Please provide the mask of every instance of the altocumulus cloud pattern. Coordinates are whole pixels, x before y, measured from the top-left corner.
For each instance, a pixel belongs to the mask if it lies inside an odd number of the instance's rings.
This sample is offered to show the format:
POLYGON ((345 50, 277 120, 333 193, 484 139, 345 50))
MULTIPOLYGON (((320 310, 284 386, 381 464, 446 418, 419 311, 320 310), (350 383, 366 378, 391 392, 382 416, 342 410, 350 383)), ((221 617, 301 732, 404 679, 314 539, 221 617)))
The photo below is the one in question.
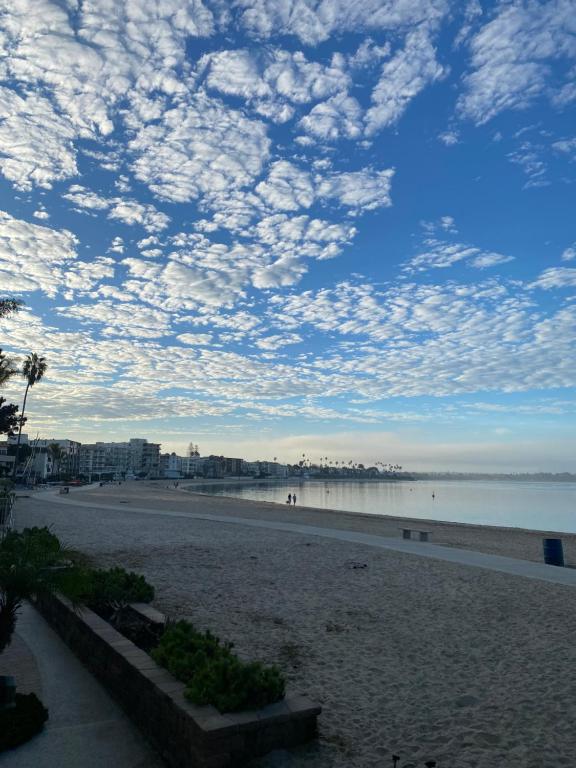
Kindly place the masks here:
POLYGON ((462 431, 477 423, 567 424, 574 418, 576 245, 574 174, 576 155, 576 1, 570 0, 495 2, 433 0, 67 0, 0 0, 0 192, 0 290, 26 300, 26 310, 1 322, 2 345, 17 355, 35 349, 50 358, 50 375, 34 410, 34 429, 97 435, 113 420, 127 430, 175 436, 192 431, 244 432, 257 420, 260 430, 399 430, 442 422, 462 431))

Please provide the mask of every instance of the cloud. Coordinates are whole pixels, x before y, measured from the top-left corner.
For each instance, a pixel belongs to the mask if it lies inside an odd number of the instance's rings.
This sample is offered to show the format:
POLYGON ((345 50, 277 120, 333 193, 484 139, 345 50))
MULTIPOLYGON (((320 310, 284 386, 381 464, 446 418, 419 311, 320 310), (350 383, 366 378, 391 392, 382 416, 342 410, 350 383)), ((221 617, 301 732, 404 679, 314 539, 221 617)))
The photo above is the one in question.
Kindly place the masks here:
MULTIPOLYGON (((567 91, 557 88, 551 64, 552 60, 568 60, 576 58, 576 41, 573 33, 574 7, 572 0, 558 0, 542 3, 531 0, 521 2, 517 1, 501 6, 495 15, 470 41, 472 71, 464 77, 466 92, 460 96, 458 103, 461 114, 480 124, 486 122, 505 109, 525 109, 537 98, 544 95, 557 100, 567 95, 567 91)), ((569 87, 570 78, 564 87, 569 87)))
POLYGON ((208 333, 207 334, 197 333, 184 333, 176 336, 177 339, 183 344, 191 346, 202 345, 209 345, 212 340, 212 334, 208 333))
MULTIPOLYGON (((412 258, 405 265, 405 270, 409 275, 431 269, 446 269, 459 262, 464 262, 469 266, 479 269, 484 269, 512 261, 514 257, 490 251, 485 251, 477 247, 459 243, 449 243, 432 238, 424 241, 425 250, 412 258)), ((453 220, 449 217, 444 217, 441 221, 442 228, 450 233, 455 231, 452 227, 453 220)))
POLYGON ((366 135, 372 136, 383 128, 396 123, 405 111, 409 103, 429 84, 437 80, 443 75, 445 70, 436 60, 436 52, 426 27, 421 27, 406 36, 404 49, 399 51, 383 65, 380 78, 372 93, 372 105, 365 115, 366 135))
POLYGON ((62 316, 78 320, 84 325, 102 325, 102 335, 112 337, 157 338, 168 335, 170 327, 170 318, 166 313, 134 303, 115 304, 109 300, 86 305, 76 305, 68 307, 61 307, 56 310, 62 316))
POLYGON ((58 230, 17 219, 5 212, 0 212, 0 283, 3 291, 17 293, 40 290, 52 297, 65 285, 66 271, 72 268, 77 258, 76 250, 78 242, 75 236, 67 230, 58 230))
POLYGON ((306 133, 324 141, 335 141, 343 138, 350 139, 359 139, 363 134, 363 124, 362 119, 363 111, 357 100, 346 92, 342 91, 329 99, 317 105, 305 116, 301 119, 299 124, 306 133))
POLYGON ((77 174, 76 155, 73 143, 76 134, 69 121, 58 114, 48 100, 34 93, 24 97, 7 88, 0 86, 0 171, 18 190, 29 190, 35 185, 50 189, 53 183, 73 176, 77 174))
POLYGON ((269 154, 270 144, 266 127, 262 122, 248 119, 239 111, 227 107, 222 103, 198 92, 188 102, 163 112, 161 119, 153 124, 138 126, 134 137, 128 145, 134 157, 132 168, 138 180, 147 185, 153 193, 161 199, 176 202, 188 202, 201 196, 237 190, 253 182, 261 172, 269 154))
POLYGON ((532 284, 532 286, 548 290, 556 288, 576 287, 576 268, 566 267, 553 267, 544 270, 538 278, 532 284))
POLYGON ((389 30, 426 23, 435 24, 448 11, 448 3, 443 0, 426 0, 417 3, 392 0, 365 0, 361 3, 351 3, 345 0, 254 0, 234 0, 231 4, 236 19, 247 33, 258 38, 268 38, 290 34, 298 37, 303 43, 314 45, 324 41, 333 35, 348 31, 389 30))
POLYGON ((152 204, 141 203, 135 200, 118 197, 107 198, 97 194, 80 185, 72 185, 68 191, 63 197, 82 209, 95 210, 107 210, 109 219, 118 220, 127 225, 140 225, 148 232, 159 232, 166 228, 170 222, 170 217, 157 209, 152 204))

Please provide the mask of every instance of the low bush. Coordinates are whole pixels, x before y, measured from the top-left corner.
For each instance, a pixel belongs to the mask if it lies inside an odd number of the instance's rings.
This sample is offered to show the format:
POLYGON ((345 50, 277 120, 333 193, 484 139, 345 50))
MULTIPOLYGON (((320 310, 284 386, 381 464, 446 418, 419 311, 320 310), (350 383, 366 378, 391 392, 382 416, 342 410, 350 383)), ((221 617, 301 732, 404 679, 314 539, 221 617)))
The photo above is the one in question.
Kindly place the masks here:
POLYGON ((185 694, 188 699, 198 705, 213 705, 222 713, 258 709, 282 699, 285 691, 285 681, 279 669, 273 666, 268 667, 259 662, 244 663, 232 654, 228 657, 224 656, 212 660, 201 667, 188 683, 185 694))
POLYGON ((168 626, 158 646, 151 653, 152 657, 186 685, 185 695, 191 701, 199 705, 213 705, 221 712, 229 712, 260 708, 283 698, 286 682, 277 667, 267 667, 257 662, 244 664, 232 651, 232 644, 222 642, 210 632, 199 632, 188 621, 180 621, 168 626))
POLYGON ((117 607, 134 602, 150 603, 154 598, 154 588, 140 575, 133 572, 129 572, 122 568, 116 567, 108 570, 94 569, 87 569, 84 579, 82 600, 91 607, 117 607))
POLYGON ((48 718, 48 711, 34 694, 25 695, 16 693, 15 700, 15 708, 0 710, 0 752, 17 747, 30 739, 42 730, 44 724, 48 718))
POLYGON ((76 604, 82 603, 99 613, 108 614, 112 613, 132 602, 151 602, 154 597, 154 589, 142 576, 118 567, 106 570, 77 565, 62 573, 59 580, 59 590, 76 604))
POLYGON ((198 632, 189 621, 179 621, 169 624, 162 636, 158 645, 151 653, 154 660, 166 669, 178 679, 186 683, 203 667, 211 660, 232 655, 232 644, 222 644, 220 640, 210 632, 198 632))

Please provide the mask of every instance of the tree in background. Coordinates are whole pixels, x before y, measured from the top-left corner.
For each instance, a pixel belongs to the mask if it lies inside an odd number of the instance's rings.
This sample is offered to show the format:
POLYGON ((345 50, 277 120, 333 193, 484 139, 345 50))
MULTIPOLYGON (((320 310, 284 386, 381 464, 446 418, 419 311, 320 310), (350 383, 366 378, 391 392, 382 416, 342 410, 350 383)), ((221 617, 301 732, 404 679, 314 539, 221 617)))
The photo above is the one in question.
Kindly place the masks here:
POLYGON ((4 317, 11 313, 18 311, 22 307, 23 303, 22 301, 14 299, 0 299, 0 318, 4 317))
MULTIPOLYGON (((41 381, 47 369, 47 363, 45 358, 35 353, 30 353, 25 360, 22 369, 22 376, 26 379, 27 383, 23 402, 16 446, 16 452, 17 456, 21 440, 21 436, 28 394, 30 388, 41 381)), ((17 462, 15 462, 13 472, 13 481, 16 477, 17 462)))
POLYGON ((51 443, 47 449, 52 461, 52 475, 59 475, 60 466, 61 462, 65 455, 65 453, 61 446, 57 443, 51 443))
POLYGON ((19 423, 19 418, 17 414, 18 410, 18 405, 7 403, 5 398, 0 397, 0 435, 5 434, 9 436, 16 434, 19 423))

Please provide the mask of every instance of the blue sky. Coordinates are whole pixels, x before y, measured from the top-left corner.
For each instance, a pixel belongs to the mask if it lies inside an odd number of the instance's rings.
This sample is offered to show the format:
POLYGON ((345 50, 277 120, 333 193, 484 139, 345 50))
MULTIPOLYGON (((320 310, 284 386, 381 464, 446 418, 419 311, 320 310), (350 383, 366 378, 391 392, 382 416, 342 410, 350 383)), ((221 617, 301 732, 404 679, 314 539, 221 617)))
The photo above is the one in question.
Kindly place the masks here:
MULTIPOLYGON (((19 356, 33 349, 49 358, 49 374, 30 399, 29 433, 91 440, 145 436, 179 451, 192 439, 206 452, 295 460, 300 454, 395 462, 415 469, 574 470, 576 223, 574 186, 576 151, 576 2, 450 2, 446 0, 253 0, 1 1, 0 151, 0 292, 25 299, 26 309, 0 327, 2 346, 19 356)), ((14 381, 7 395, 18 398, 22 387, 14 381)))

